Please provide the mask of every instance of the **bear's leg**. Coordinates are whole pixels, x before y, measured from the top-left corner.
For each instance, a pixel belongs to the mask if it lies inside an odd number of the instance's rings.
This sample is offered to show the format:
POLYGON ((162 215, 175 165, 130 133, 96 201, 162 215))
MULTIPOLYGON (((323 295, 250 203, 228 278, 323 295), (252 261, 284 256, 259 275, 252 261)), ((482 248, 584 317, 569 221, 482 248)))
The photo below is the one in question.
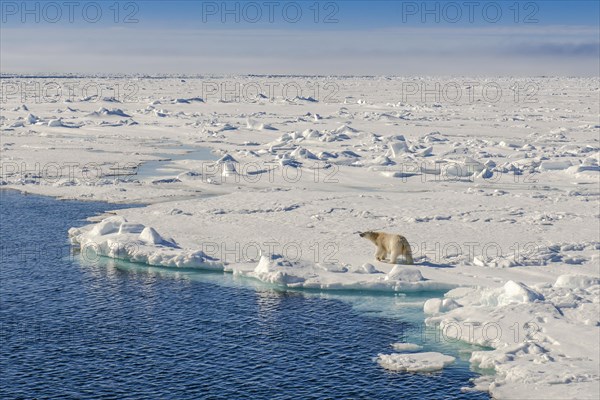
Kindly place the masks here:
POLYGON ((396 264, 396 263, 399 253, 397 250, 392 250, 390 259, 390 263, 392 264, 396 264))
POLYGON ((378 247, 376 252, 375 255, 376 260, 381 261, 384 259, 385 255, 385 250, 382 248, 380 248, 378 247))
POLYGON ((411 252, 410 251, 404 254, 405 258, 405 260, 406 264, 411 265, 415 264, 414 263, 411 252))
POLYGON ((409 265, 413 265, 414 263, 412 256, 412 252, 410 247, 407 242, 406 245, 403 245, 403 249, 402 253, 405 259, 405 263, 409 265))

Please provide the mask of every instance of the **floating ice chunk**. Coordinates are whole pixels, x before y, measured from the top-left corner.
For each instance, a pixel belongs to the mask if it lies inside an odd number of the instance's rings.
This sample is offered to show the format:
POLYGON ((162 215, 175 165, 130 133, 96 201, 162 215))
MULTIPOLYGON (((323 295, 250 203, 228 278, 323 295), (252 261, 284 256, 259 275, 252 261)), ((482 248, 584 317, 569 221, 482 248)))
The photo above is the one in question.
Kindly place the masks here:
POLYGON ((502 288, 496 289, 489 289, 482 291, 481 300, 481 304, 489 306, 502 306, 515 303, 530 303, 539 300, 544 300, 544 296, 530 288, 525 284, 512 281, 508 281, 502 288))
POLYGON ((329 152, 325 152, 319 152, 317 155, 317 157, 321 160, 325 160, 335 158, 337 158, 337 155, 335 155, 329 152))
POLYGON ((182 250, 173 239, 163 239, 154 229, 138 224, 127 223, 124 217, 117 216, 106 219, 99 223, 80 228, 73 228, 69 230, 70 241, 73 245, 93 251, 99 255, 127 260, 132 262, 169 267, 175 267, 198 268, 216 270, 223 270, 223 263, 207 255, 201 251, 182 250), (143 228, 138 236, 139 228, 143 228), (119 229, 118 234, 115 229, 119 229))
POLYGON ((315 265, 321 269, 325 271, 336 273, 343 273, 348 272, 348 268, 346 266, 334 263, 319 263, 315 265))
POLYGON ((262 255, 257 266, 254 271, 257 272, 271 272, 273 267, 291 267, 292 263, 284 259, 283 255, 277 254, 272 254, 268 255, 262 255))
POLYGON ((461 157, 463 158, 447 160, 448 164, 444 169, 444 171, 447 176, 464 177, 468 177, 479 173, 484 170, 485 166, 478 161, 470 157, 461 157))
POLYGON ((306 129, 306 130, 302 132, 302 136, 307 139, 317 139, 322 136, 320 132, 318 130, 312 129, 306 129))
POLYGON ((366 274, 373 274, 381 272, 377 270, 373 265, 369 263, 366 263, 362 265, 357 267, 356 267, 351 271, 355 273, 366 274))
POLYGON ((473 259, 473 265, 485 267, 500 268, 510 268, 518 265, 518 264, 513 257, 504 257, 502 256, 493 258, 482 255, 480 256, 475 256, 473 259))
POLYGON ((371 160, 364 162, 363 165, 376 166, 388 166, 396 164, 396 163, 386 156, 379 156, 371 160))
POLYGON ((287 142, 292 140, 292 136, 288 133, 284 133, 276 140, 279 142, 283 142, 280 144, 274 144, 271 146, 281 146, 285 144, 287 142))
POLYGON ((433 148, 434 147, 430 146, 423 149, 417 150, 415 152, 416 155, 423 157, 429 156, 431 155, 433 151, 433 148))
POLYGON ((73 227, 71 228, 69 228, 68 233, 69 238, 71 243, 75 246, 76 242, 75 238, 82 234, 82 233, 81 229, 73 227))
POLYGON ((223 123, 225 124, 217 124, 216 127, 216 132, 222 132, 235 130, 239 129, 237 127, 232 125, 228 123, 223 123))
POLYGON ((120 216, 112 216, 114 217, 105 218, 99 223, 94 226, 90 233, 93 235, 103 236, 112 233, 118 232, 120 228, 121 224, 125 223, 127 222, 125 218, 120 216))
POLYGON ((586 289, 592 286, 596 285, 600 285, 600 279, 590 276, 569 274, 559 276, 553 286, 557 288, 582 289, 586 289))
POLYGON ((496 167, 496 163, 492 160, 489 159, 484 162, 484 165, 486 168, 491 170, 492 169, 495 167, 496 167))
POLYGON ((176 178, 165 178, 163 179, 159 179, 151 181, 152 184, 163 184, 176 183, 180 183, 181 181, 180 179, 176 178))
POLYGON ((359 131, 345 124, 335 129, 333 132, 339 134, 345 134, 347 135, 352 133, 356 133, 359 131))
POLYGON ((377 360, 378 364, 382 367, 388 370, 402 372, 431 372, 440 370, 456 361, 454 357, 435 352, 423 352, 425 353, 405 354, 379 354, 377 360))
POLYGON ((290 155, 290 156, 296 159, 317 159, 317 156, 315 155, 307 149, 306 149, 302 147, 297 147, 290 155))
POLYGON ((39 118, 32 114, 28 114, 28 116, 26 118, 27 123, 32 124, 34 124, 38 122, 39 120, 39 118))
POLYGON ((442 299, 437 298, 433 298, 427 300, 424 305, 424 314, 437 314, 447 312, 462 306, 456 302, 456 301, 450 298, 442 299))
POLYGON ((117 116, 126 117, 131 117, 131 115, 126 114, 122 109, 116 108, 110 109, 110 110, 103 107, 94 112, 89 115, 117 116))
POLYGON ((539 168, 541 172, 542 171, 561 170, 565 170, 568 168, 572 166, 572 165, 571 161, 565 160, 563 161, 542 161, 542 162, 539 168))
POLYGON ((217 164, 234 163, 238 163, 238 161, 232 156, 228 154, 226 154, 216 161, 217 164))
POLYGON ((105 102, 110 102, 121 103, 121 101, 117 99, 113 96, 106 96, 101 98, 101 100, 105 102))
POLYGON ((389 144, 390 149, 387 155, 388 157, 392 156, 390 157, 396 158, 409 151, 408 147, 405 141, 397 141, 399 142, 394 142, 389 144))
POLYGON ((19 120, 14 122, 10 125, 10 128, 24 127, 24 123, 25 124, 23 120, 19 120))
POLYGON ((251 119, 247 119, 247 127, 248 129, 257 130, 277 130, 271 126, 270 125, 261 123, 257 121, 251 119))
POLYGON ((448 139, 444 137, 439 136, 443 136, 440 132, 436 131, 426 134, 423 138, 423 142, 428 143, 440 142, 444 142, 448 141, 448 139))
POLYGON ((278 160, 281 167, 289 167, 298 168, 302 166, 303 165, 299 162, 289 158, 283 158, 278 160))
POLYGON ((504 292, 504 296, 503 300, 507 303, 518 302, 532 302, 536 300, 543 300, 543 296, 522 283, 518 283, 513 281, 509 281, 503 286, 504 292))
POLYGON ((273 254, 268 256, 261 256, 258 264, 254 270, 250 275, 262 281, 270 283, 284 285, 301 283, 305 281, 304 277, 299 275, 303 272, 299 271, 297 275, 293 273, 292 264, 288 261, 284 260, 282 256, 277 254, 273 254))
POLYGON ((258 274, 262 274, 271 272, 272 258, 273 257, 262 256, 261 257, 258 264, 254 269, 254 273, 258 274))
POLYGON ((297 132, 292 132, 290 135, 293 140, 295 140, 302 141, 304 138, 301 133, 297 132))
POLYGON ((416 352, 422 350, 422 346, 416 344, 408 343, 403 343, 397 342, 399 343, 395 343, 391 344, 392 348, 396 351, 403 353, 407 353, 416 352))
POLYGON ((121 223, 118 232, 120 234, 133 233, 138 234, 142 232, 145 227, 143 224, 128 223, 124 222, 125 223, 121 223))
POLYGON ((235 166, 235 163, 231 162, 225 162, 222 167, 222 171, 221 175, 224 176, 234 176, 238 173, 235 166))
POLYGON ((499 144, 499 146, 509 148, 516 148, 521 147, 518 144, 504 141, 501 141, 499 144))
POLYGON ((410 268, 404 267, 406 266, 395 265, 390 272, 386 275, 385 280, 397 280, 407 282, 414 282, 423 281, 424 279, 421 273, 418 269, 410 268))
POLYGON ((62 127, 63 125, 62 120, 60 119, 50 119, 48 122, 48 127, 62 127))
POLYGON ((577 265, 583 263, 588 260, 586 259, 588 258, 576 256, 563 256, 562 259, 563 262, 567 264, 577 265))
POLYGON ((173 103, 176 104, 189 104, 194 101, 197 102, 204 102, 204 100, 202 98, 198 97, 195 97, 191 98, 177 98, 173 100, 173 103))
POLYGON ((479 178, 488 179, 492 178, 493 174, 493 173, 490 169, 486 168, 485 168, 476 176, 479 178))
POLYGON ((593 171, 594 172, 598 172, 600 171, 600 167, 596 165, 575 165, 568 167, 566 170, 567 173, 575 174, 583 172, 593 171))
POLYGON ((339 156, 350 158, 360 158, 362 157, 358 154, 350 150, 346 150, 339 153, 338 152, 339 156))
POLYGON ((416 174, 411 172, 395 171, 383 171, 381 175, 392 178, 407 178, 415 176, 416 174))
POLYGON ((531 144, 524 144, 520 149, 524 151, 529 151, 536 150, 536 147, 531 144))
POLYGON ((139 235, 139 239, 148 244, 156 245, 173 246, 172 242, 165 239, 152 227, 145 227, 139 235))
POLYGON ((383 138, 383 140, 389 143, 401 141, 404 142, 406 142, 404 135, 391 135, 383 138))
POLYGON ((296 97, 291 100, 294 101, 311 102, 318 102, 318 100, 317 100, 312 97, 308 97, 296 96, 296 97))
POLYGON ((348 140, 351 138, 347 135, 342 133, 342 134, 328 132, 320 136, 318 141, 325 142, 331 142, 348 140))

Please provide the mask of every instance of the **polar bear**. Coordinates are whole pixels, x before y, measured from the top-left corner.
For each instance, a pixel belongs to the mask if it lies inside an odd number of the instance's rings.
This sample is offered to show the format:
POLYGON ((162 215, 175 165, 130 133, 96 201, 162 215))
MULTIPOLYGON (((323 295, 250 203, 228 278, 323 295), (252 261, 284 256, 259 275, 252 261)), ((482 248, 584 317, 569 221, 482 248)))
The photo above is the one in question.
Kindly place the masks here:
POLYGON ((388 254, 391 254, 389 262, 396 265, 397 256, 401 254, 404 256, 406 264, 413 264, 412 252, 409 244, 406 238, 401 235, 382 232, 367 231, 368 232, 359 233, 359 236, 367 239, 374 243, 377 247, 375 258, 379 261, 383 261, 388 254))

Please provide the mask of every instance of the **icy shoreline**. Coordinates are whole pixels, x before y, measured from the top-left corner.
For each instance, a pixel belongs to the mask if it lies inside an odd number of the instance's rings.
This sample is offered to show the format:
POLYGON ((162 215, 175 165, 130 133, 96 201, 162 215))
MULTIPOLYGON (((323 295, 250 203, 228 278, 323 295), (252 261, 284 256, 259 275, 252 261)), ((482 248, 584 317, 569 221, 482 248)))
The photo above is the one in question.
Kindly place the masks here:
MULTIPOLYGON (((2 187, 68 199, 147 204, 142 208, 119 210, 107 220, 69 231, 73 243, 106 256, 157 265, 221 270, 284 286, 330 290, 346 289, 391 291, 450 290, 444 299, 426 301, 427 322, 449 337, 496 348, 491 352, 475 352, 470 359, 475 367, 496 369, 496 376, 476 381, 476 387, 498 398, 517 398, 535 386, 535 394, 547 398, 595 398, 600 394, 598 296, 600 234, 597 229, 599 154, 597 114, 582 98, 597 98, 598 79, 537 78, 540 89, 537 103, 527 104, 508 98, 496 103, 449 104, 397 98, 408 78, 330 78, 339 90, 336 98, 303 96, 235 102, 199 97, 202 82, 171 79, 144 80, 145 91, 123 100, 110 95, 25 104, 17 98, 2 106, 2 187), (414 250, 416 266, 395 266, 373 260, 374 247, 356 234, 369 228, 405 234, 414 250), (176 158, 157 176, 136 176, 135 165, 160 159, 156 154, 180 148, 210 148, 218 161, 176 158), (503 333, 496 342, 487 340, 494 336, 495 323, 503 333)), ((265 78, 305 86, 310 79, 265 78)), ((100 83, 106 86, 127 83, 117 78, 100 83)), ((497 79, 499 84, 509 86, 513 79, 497 79)))
POLYGON ((435 281, 426 280, 418 269, 397 265, 387 273, 375 269, 372 264, 364 264, 350 269, 332 264, 325 264, 306 262, 290 262, 280 254, 261 255, 255 267, 251 262, 239 263, 226 263, 199 250, 188 250, 180 248, 173 238, 165 239, 154 228, 135 223, 130 223, 120 215, 106 218, 97 223, 78 228, 73 228, 68 231, 71 244, 81 252, 86 259, 93 259, 99 256, 155 266, 196 269, 227 272, 265 282, 290 288, 303 288, 329 290, 360 290, 393 292, 449 290, 457 286, 435 281))
MULTIPOLYGON (((598 335, 589 329, 600 326, 599 314, 600 279, 586 275, 566 274, 559 276, 553 284, 544 283, 530 286, 510 280, 499 288, 459 287, 448 291, 442 299, 430 299, 424 303, 424 313, 432 315, 424 321, 439 330, 441 340, 465 342, 494 348, 494 351, 477 351, 472 353, 471 362, 474 367, 496 371, 492 384, 488 375, 474 381, 476 389, 488 391, 496 398, 514 398, 518 392, 533 384, 538 391, 562 398, 592 398, 598 383, 596 359, 589 354, 589 345, 598 335)), ((395 266, 389 272, 375 271, 372 265, 333 271, 308 263, 289 262, 280 255, 261 256, 257 265, 224 263, 202 252, 181 249, 173 238, 165 239, 153 228, 130 222, 119 215, 79 228, 69 230, 70 241, 89 257, 90 253, 148 265, 179 268, 189 268, 227 272, 292 289, 305 288, 325 290, 355 290, 405 292, 450 289, 446 283, 425 280, 417 267, 395 266)), ((397 343, 393 348, 400 353, 379 356, 378 362, 387 370, 412 372, 431 372, 442 368, 453 361, 452 357, 431 353, 404 354, 420 350, 419 346, 397 343)))

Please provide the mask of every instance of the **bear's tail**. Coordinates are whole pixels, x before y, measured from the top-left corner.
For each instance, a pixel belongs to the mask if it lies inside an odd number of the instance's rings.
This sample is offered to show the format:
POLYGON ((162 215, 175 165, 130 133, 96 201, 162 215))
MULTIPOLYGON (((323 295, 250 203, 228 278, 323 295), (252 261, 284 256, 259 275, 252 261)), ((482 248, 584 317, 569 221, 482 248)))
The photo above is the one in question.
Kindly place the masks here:
POLYGON ((403 250, 403 254, 405 258, 407 264, 411 265, 415 264, 414 263, 412 255, 412 251, 410 245, 406 239, 407 238, 401 237, 401 242, 403 250))

